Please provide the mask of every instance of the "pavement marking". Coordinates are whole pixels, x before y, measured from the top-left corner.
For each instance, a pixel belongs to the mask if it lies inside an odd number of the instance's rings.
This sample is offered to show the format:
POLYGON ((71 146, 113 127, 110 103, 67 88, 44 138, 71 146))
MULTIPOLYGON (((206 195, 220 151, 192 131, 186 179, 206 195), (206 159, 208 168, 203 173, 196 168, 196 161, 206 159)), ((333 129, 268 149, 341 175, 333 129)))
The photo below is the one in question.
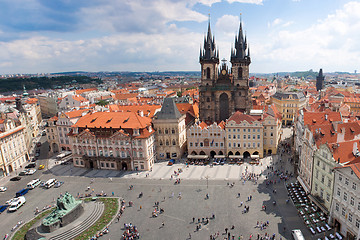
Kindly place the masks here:
POLYGON ((174 219, 184 222, 187 222, 183 219, 182 219, 168 215, 164 214, 161 215, 174 219))

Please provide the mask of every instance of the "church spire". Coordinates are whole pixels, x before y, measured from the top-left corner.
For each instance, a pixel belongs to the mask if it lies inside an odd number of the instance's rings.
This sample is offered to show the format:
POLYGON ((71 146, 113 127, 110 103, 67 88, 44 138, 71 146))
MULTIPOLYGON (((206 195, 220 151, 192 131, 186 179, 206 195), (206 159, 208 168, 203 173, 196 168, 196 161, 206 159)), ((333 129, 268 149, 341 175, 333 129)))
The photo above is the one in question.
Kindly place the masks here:
POLYGON ((212 36, 210 22, 210 13, 209 15, 208 26, 208 30, 206 36, 205 38, 204 36, 204 41, 203 50, 201 54, 200 55, 200 62, 206 60, 204 61, 208 60, 218 62, 218 54, 216 49, 215 38, 216 37, 212 36))
POLYGON ((249 51, 247 48, 247 40, 246 33, 244 36, 243 31, 242 23, 241 14, 240 17, 240 23, 238 35, 239 36, 235 37, 235 43, 234 48, 231 53, 231 61, 240 62, 238 61, 243 61, 249 58, 249 51))

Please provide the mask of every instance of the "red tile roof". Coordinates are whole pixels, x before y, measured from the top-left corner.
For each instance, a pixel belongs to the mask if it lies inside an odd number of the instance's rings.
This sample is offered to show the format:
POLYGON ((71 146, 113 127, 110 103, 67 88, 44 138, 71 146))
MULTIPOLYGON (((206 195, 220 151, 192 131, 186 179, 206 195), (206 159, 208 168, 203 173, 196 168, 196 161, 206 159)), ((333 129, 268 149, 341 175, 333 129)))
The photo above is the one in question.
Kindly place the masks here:
POLYGON ((76 90, 75 93, 77 94, 81 94, 87 92, 93 91, 97 91, 99 89, 95 88, 87 88, 89 89, 84 89, 76 90))
POLYGON ((261 116, 258 116, 248 115, 241 112, 237 111, 227 120, 227 122, 231 121, 235 121, 238 125, 239 124, 244 121, 246 121, 251 124, 255 121, 259 121, 261 120, 261 116))
POLYGON ((117 128, 132 129, 141 129, 145 128, 151 124, 151 119, 147 117, 142 117, 137 114, 133 112, 96 112, 94 113, 90 113, 84 116, 79 119, 74 127, 100 128, 100 127, 105 128, 112 128, 119 129, 117 128))
POLYGON ((339 112, 327 111, 325 112, 304 112, 304 125, 320 125, 329 123, 334 122, 338 122, 342 121, 341 115, 339 112))

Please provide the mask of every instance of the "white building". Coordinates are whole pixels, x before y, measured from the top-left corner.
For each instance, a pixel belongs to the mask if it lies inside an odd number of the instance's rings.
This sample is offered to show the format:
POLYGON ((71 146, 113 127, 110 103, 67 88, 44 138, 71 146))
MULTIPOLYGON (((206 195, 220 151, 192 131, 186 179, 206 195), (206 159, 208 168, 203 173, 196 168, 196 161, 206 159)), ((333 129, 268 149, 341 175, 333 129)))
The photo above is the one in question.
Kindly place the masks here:
POLYGON ((334 226, 335 230, 338 231, 348 239, 360 239, 360 171, 360 167, 359 158, 354 161, 358 163, 348 164, 342 167, 335 168, 334 189, 333 199, 330 212, 330 216, 329 220, 330 224, 334 226))

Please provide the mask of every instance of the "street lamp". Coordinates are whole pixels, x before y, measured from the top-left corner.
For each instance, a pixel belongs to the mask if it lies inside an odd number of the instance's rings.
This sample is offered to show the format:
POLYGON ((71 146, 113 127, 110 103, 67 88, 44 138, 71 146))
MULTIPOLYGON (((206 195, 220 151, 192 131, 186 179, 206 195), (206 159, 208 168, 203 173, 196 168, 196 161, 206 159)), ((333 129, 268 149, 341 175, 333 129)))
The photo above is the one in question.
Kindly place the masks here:
POLYGON ((205 178, 207 181, 207 187, 208 189, 208 185, 209 175, 206 175, 205 178))

